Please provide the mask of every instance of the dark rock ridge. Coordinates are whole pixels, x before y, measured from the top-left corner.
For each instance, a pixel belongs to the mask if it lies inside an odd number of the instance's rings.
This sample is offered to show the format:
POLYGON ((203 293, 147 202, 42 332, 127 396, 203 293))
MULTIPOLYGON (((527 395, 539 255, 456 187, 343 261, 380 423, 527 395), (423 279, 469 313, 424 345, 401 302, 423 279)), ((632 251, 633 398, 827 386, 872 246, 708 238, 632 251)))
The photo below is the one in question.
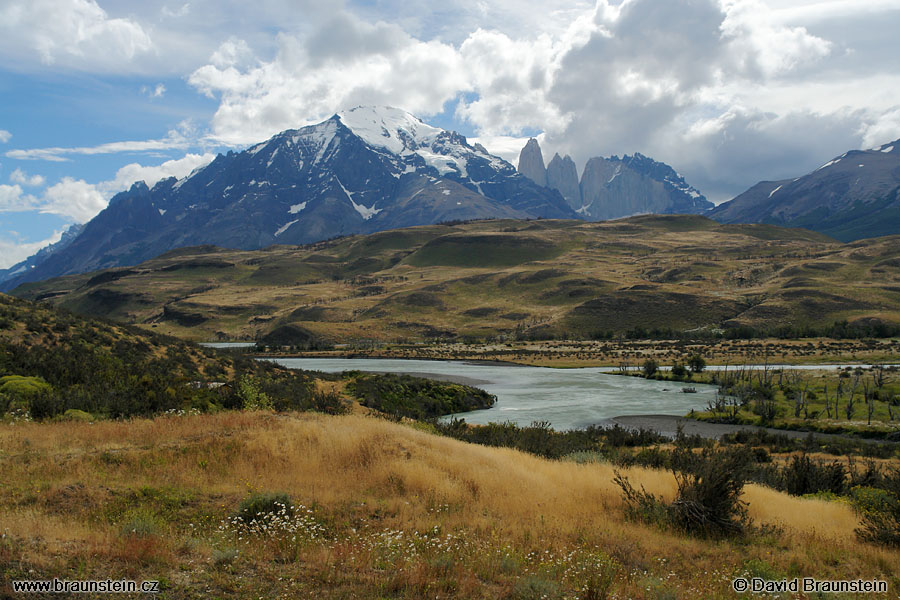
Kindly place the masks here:
POLYGON ((45 259, 0 284, 1 289, 11 289, 25 282, 118 266, 131 266, 179 247, 206 244, 239 249, 256 249, 275 244, 303 244, 340 236, 455 220, 487 218, 577 218, 576 214, 557 191, 540 186, 517 172, 513 166, 458 134, 430 126, 402 110, 386 107, 359 107, 333 116, 319 124, 281 133, 240 153, 229 152, 180 180, 169 178, 149 187, 141 181, 119 195, 68 244, 49 253, 45 259))
POLYGON ((900 233, 900 140, 873 149, 864 151, 849 151, 829 161, 811 173, 794 179, 760 182, 735 198, 716 207, 708 216, 722 223, 763 223, 811 229, 831 236, 845 242, 859 239, 900 233))
POLYGON ((637 153, 632 156, 595 157, 588 160, 579 183, 575 165, 571 157, 555 155, 548 166, 544 168, 539 145, 535 139, 530 139, 520 155, 519 172, 538 183, 559 191, 570 207, 587 220, 597 221, 648 213, 665 214, 703 214, 714 206, 697 189, 691 186, 670 166, 637 153))

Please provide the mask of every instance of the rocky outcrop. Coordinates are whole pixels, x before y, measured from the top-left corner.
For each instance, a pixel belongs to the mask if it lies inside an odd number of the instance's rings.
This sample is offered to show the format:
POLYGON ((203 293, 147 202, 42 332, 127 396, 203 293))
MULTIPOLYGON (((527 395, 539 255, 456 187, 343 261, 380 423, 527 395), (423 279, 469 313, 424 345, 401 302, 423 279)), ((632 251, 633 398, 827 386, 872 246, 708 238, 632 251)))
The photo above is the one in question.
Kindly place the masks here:
POLYGON ((691 186, 670 166, 637 153, 632 156, 595 157, 588 160, 579 183, 575 163, 569 156, 562 158, 556 153, 545 170, 538 141, 532 138, 521 151, 518 170, 535 182, 545 181, 544 185, 559 192, 570 207, 587 220, 607 220, 639 214, 702 214, 714 207, 696 188, 691 186))
POLYGON ((517 171, 541 186, 547 187, 547 176, 540 146, 536 139, 530 138, 526 144, 520 152, 517 171))
POLYGON ((583 206, 579 209, 580 213, 590 220, 605 220, 638 214, 653 213, 661 214, 667 212, 670 202, 669 196, 662 182, 656 181, 629 168, 620 161, 596 157, 589 160, 582 177, 581 190, 583 206))
POLYGON ((556 152, 547 167, 546 172, 547 186, 560 192, 563 197, 566 201, 573 209, 578 210, 583 206, 576 166, 569 154, 562 158, 556 152))

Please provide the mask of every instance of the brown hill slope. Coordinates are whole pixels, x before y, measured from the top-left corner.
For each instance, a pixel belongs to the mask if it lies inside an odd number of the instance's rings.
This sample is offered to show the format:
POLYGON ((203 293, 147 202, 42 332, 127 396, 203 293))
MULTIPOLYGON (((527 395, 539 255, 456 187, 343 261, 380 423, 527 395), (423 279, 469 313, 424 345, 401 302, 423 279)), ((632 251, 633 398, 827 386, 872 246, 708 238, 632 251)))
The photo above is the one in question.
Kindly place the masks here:
MULTIPOLYGON (((859 522, 851 507, 841 502, 795 498, 751 484, 744 490, 751 517, 760 525, 776 526, 770 533, 737 540, 706 540, 626 520, 611 465, 548 461, 514 451, 470 445, 376 418, 226 412, 220 414, 84 424, 28 424, 0 429, 0 475, 5 484, 0 489, 0 564, 7 579, 107 579, 162 580, 168 598, 373 598, 732 598, 731 580, 742 575, 779 579, 798 573, 824 580, 880 579, 896 590, 898 551, 859 543, 852 532, 859 522), (241 501, 252 493, 284 492, 296 506, 293 518, 270 522, 266 532, 252 533, 233 518, 241 501)), ((675 482, 670 472, 626 469, 633 483, 671 499, 675 482)), ((0 582, 0 596, 10 591, 0 582)))
POLYGON ((61 278, 17 288, 15 294, 32 299, 46 299, 81 313, 100 314, 181 337, 200 340, 269 338, 280 345, 311 345, 321 338, 331 342, 466 337, 589 337, 636 329, 681 331, 747 325, 764 329, 829 325, 839 320, 900 323, 900 245, 896 236, 843 244, 815 232, 764 225, 723 225, 698 216, 645 216, 607 222, 495 220, 408 228, 303 246, 275 246, 259 251, 236 251, 206 246, 178 250, 133 267, 61 278))

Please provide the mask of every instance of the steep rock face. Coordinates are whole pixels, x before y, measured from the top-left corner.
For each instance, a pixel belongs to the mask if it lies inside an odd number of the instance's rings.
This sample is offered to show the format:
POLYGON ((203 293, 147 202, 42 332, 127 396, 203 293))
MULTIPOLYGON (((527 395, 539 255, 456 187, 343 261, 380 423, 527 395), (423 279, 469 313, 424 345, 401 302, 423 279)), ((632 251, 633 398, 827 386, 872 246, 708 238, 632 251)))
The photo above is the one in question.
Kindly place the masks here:
POLYGON ((386 107, 359 107, 337 115, 317 125, 286 131, 242 152, 225 154, 180 180, 169 178, 149 188, 142 181, 120 194, 63 250, 55 252, 39 265, 0 284, 6 290, 25 282, 109 267, 133 265, 178 247, 205 244, 241 249, 256 249, 275 244, 303 244, 342 235, 363 233, 450 220, 485 218, 573 218, 577 216, 558 192, 542 187, 520 174, 509 163, 469 144, 463 136, 427 125, 403 110, 386 107))
POLYGON ((708 216, 723 223, 766 223, 811 229, 845 241, 900 233, 900 139, 874 149, 863 151, 849 151, 829 161, 809 174, 790 180, 760 182, 735 198, 716 207, 708 216))
POLYGON ((640 174, 617 161, 594 157, 587 162, 582 178, 581 187, 583 206, 577 211, 591 220, 604 220, 637 214, 666 212, 669 202, 668 195, 662 183, 640 174))
POLYGON ((557 152, 551 160, 546 169, 547 187, 558 190, 571 208, 577 210, 583 206, 581 192, 575 163, 568 154, 562 159, 557 152))
POLYGON ((587 220, 606 220, 647 213, 668 214, 701 214, 714 207, 696 188, 691 186, 670 166, 637 153, 632 156, 595 157, 588 160, 579 183, 575 163, 569 156, 562 158, 556 153, 545 170, 539 143, 532 137, 520 153, 518 171, 531 179, 559 192, 570 207, 587 220))
POLYGON ((526 144, 520 152, 517 171, 541 186, 547 187, 547 176, 540 146, 536 139, 530 138, 526 144))
POLYGON ((633 156, 604 158, 595 157, 588 160, 580 183, 582 206, 576 211, 590 220, 604 220, 639 214, 653 213, 658 214, 701 214, 714 206, 669 166, 637 153, 633 156))

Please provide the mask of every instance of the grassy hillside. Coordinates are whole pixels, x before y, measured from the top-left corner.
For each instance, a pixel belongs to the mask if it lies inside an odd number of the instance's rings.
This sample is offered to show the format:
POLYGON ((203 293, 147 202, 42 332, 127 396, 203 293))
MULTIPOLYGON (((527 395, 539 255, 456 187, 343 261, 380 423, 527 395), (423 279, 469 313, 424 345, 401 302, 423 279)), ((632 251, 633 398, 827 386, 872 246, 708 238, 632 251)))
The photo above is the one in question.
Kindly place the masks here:
POLYGON ((207 247, 181 249, 137 266, 62 278, 21 287, 14 292, 21 297, 48 300, 77 312, 102 315, 190 340, 270 339, 272 344, 305 347, 334 343, 436 339, 497 339, 600 338, 631 332, 662 335, 687 331, 706 332, 728 329, 823 331, 844 320, 865 332, 893 331, 900 322, 900 245, 896 236, 843 244, 813 232, 762 225, 722 225, 698 216, 647 216, 600 223, 573 221, 488 221, 420 227, 341 239, 303 247, 274 246, 254 253, 207 247))
POLYGON ((366 407, 395 416, 432 417, 490 406, 496 398, 480 390, 462 385, 431 381, 417 378, 355 373, 344 376, 289 370, 266 361, 258 361, 239 355, 224 353, 133 327, 96 319, 86 319, 48 305, 34 303, 0 294, 0 423, 34 419, 94 420, 174 413, 201 413, 230 409, 314 410, 333 413, 346 411, 356 399, 366 407), (355 395, 344 397, 339 393, 344 386, 355 395))
MULTIPOLYGON (((898 551, 857 541, 853 533, 859 518, 846 503, 792 497, 759 486, 747 486, 743 497, 756 524, 775 527, 737 540, 709 540, 627 520, 611 465, 550 461, 510 450, 470 445, 378 419, 353 416, 230 413, 89 424, 24 424, 0 429, 0 568, 5 582, 26 578, 119 578, 161 580, 166 597, 367 598, 734 598, 730 582, 737 576, 886 580, 892 595, 900 583, 898 551), (238 518, 265 505, 267 492, 292 504, 294 515, 267 520, 265 532, 238 518)), ((629 469, 622 473, 652 493, 671 498, 676 487, 672 475, 664 471, 629 469)))

